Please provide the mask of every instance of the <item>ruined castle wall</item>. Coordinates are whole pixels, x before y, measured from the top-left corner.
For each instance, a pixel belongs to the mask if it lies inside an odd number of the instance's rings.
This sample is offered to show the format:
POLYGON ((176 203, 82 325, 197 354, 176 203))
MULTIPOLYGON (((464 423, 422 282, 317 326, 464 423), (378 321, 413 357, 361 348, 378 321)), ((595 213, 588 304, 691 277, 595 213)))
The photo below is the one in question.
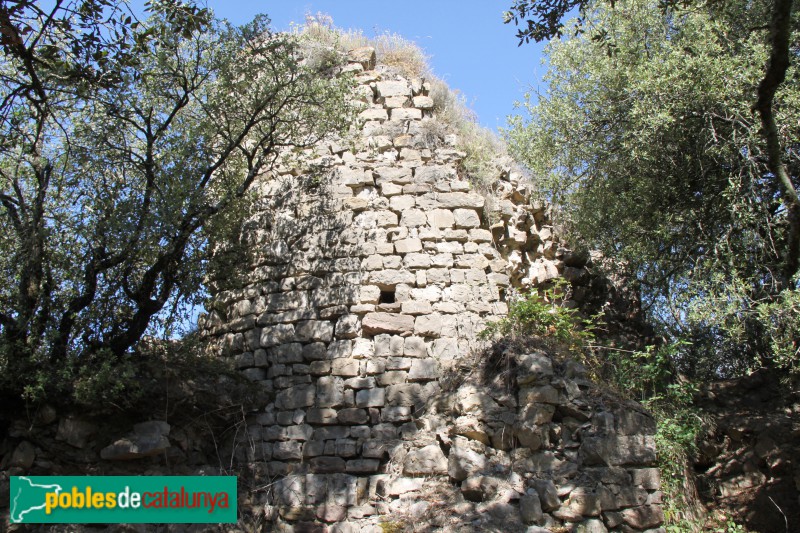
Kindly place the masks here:
POLYGON ((297 155, 257 184, 258 208, 244 225, 239 262, 250 266, 218 276, 212 308, 199 324, 202 335, 219 355, 232 358, 244 374, 272 394, 272 401, 249 419, 248 431, 237 451, 241 460, 255 462, 265 478, 278 479, 264 496, 270 520, 321 525, 346 521, 353 529, 385 520, 388 513, 420 520, 432 511, 431 504, 411 510, 427 480, 439 484, 478 518, 510 513, 508 524, 587 524, 600 530, 641 531, 660 524, 658 481, 651 468, 654 458, 652 419, 581 399, 592 387, 580 371, 555 364, 546 355, 514 354, 523 377, 514 391, 461 382, 457 391, 443 379, 483 347, 476 337, 488 321, 507 314, 507 297, 511 287, 535 286, 560 276, 573 282, 578 296, 588 276, 581 260, 560 245, 544 205, 531 202, 526 188, 512 168, 500 168, 492 191, 478 191, 462 172, 455 138, 437 120, 428 82, 404 79, 374 64, 374 52, 358 49, 346 69, 360 82, 355 94, 364 107, 352 135, 297 155), (492 515, 489 502, 499 502, 492 515))

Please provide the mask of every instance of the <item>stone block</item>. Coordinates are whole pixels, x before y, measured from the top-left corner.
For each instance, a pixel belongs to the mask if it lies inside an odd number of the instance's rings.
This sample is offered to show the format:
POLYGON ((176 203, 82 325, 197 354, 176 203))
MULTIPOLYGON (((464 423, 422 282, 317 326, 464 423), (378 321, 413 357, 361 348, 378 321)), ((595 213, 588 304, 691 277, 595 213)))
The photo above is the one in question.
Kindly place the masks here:
POLYGON ((393 288, 399 284, 414 284, 416 279, 414 273, 404 270, 385 269, 387 270, 376 271, 369 273, 369 282, 379 287, 379 290, 393 288))
POLYGON ((523 522, 527 524, 538 524, 542 523, 543 517, 542 507, 538 495, 535 491, 529 491, 520 497, 520 511, 523 522))
POLYGON ((322 426, 315 429, 313 436, 314 440, 322 440, 327 441, 342 438, 347 438, 350 433, 350 428, 346 426, 322 426))
POLYGON ((541 503, 542 507, 545 512, 550 512, 558 509, 561 505, 561 501, 558 494, 557 488, 552 480, 534 480, 533 484, 541 503))
POLYGON ((454 210, 453 213, 455 220, 455 226, 458 228, 479 228, 481 224, 480 217, 476 210, 472 209, 464 209, 460 208, 454 210))
POLYGON ((396 108, 390 110, 390 120, 396 121, 399 120, 418 120, 422 119, 422 111, 418 109, 414 108, 396 108))
MULTIPOLYGON (((414 172, 414 178, 417 183, 432 183, 449 180, 455 177, 455 170, 453 167, 442 165, 429 165, 416 168, 414 172)), ((430 195, 432 200, 436 201, 435 205, 439 205, 438 200, 439 195, 434 196, 430 195)))
POLYGON ((331 359, 350 357, 352 354, 352 350, 353 342, 350 340, 337 340, 339 341, 334 341, 329 344, 326 353, 326 358, 331 359))
POLYGON ((335 409, 325 408, 313 408, 308 410, 306 417, 308 423, 313 424, 335 424, 337 420, 337 412, 335 409))
POLYGON ((412 97, 411 86, 405 81, 386 80, 388 81, 380 81, 376 83, 376 88, 378 96, 384 98, 401 96, 412 97))
POLYGON ((355 408, 346 408, 339 411, 338 417, 341 424, 351 425, 366 424, 369 420, 369 415, 365 409, 355 408))
POLYGON ((388 119, 388 113, 385 109, 381 108, 371 108, 363 111, 359 113, 359 117, 364 120, 376 120, 382 122, 388 119))
POLYGON ((450 453, 448 459, 448 473, 451 478, 456 481, 462 481, 472 476, 484 471, 488 464, 488 460, 486 456, 475 451, 465 445, 451 447, 450 453))
POLYGON ((303 457, 303 442, 297 441, 282 441, 273 443, 273 458, 280 461, 289 460, 301 460, 303 457))
POLYGON ((346 472, 353 474, 372 474, 377 472, 380 466, 380 461, 375 459, 356 459, 347 461, 346 466, 346 472))
POLYGON ((290 343, 273 347, 268 350, 268 358, 272 357, 274 361, 280 364, 285 364, 300 363, 304 361, 302 344, 298 343, 290 343))
POLYGON ((425 253, 410 253, 406 254, 403 260, 403 264, 406 268, 410 269, 414 269, 427 268, 431 266, 431 256, 425 253))
POLYGON ((360 47, 348 51, 347 56, 348 61, 352 63, 358 63, 362 66, 364 70, 373 70, 376 65, 376 53, 374 47, 360 47))
POLYGON ((428 96, 414 96, 413 99, 413 106, 420 109, 426 110, 434 108, 434 102, 432 98, 428 96))
POLYGON ((342 405, 344 398, 344 388, 342 378, 331 376, 325 376, 318 379, 316 385, 316 407, 336 407, 342 405))
POLYGON ((278 409, 299 409, 313 406, 316 390, 313 385, 303 385, 280 391, 276 397, 275 404, 278 409))
POLYGON ((337 338, 346 339, 355 338, 359 336, 361 332, 360 323, 360 317, 357 315, 343 315, 338 320, 335 327, 335 333, 337 338))
POLYGON ((664 517, 662 508, 658 505, 647 505, 639 507, 626 509, 621 512, 623 520, 630 526, 639 530, 643 530, 656 527, 663 523, 664 517))
POLYGON ((423 402, 427 399, 423 393, 422 386, 418 383, 408 383, 404 384, 391 385, 386 387, 386 404, 393 406, 412 406, 419 402, 423 402))
POLYGON ((407 227, 417 227, 427 224, 428 218, 425 211, 418 209, 408 209, 402 213, 400 220, 400 224, 407 227))
POLYGON ((374 337, 375 349, 375 355, 380 357, 389 356, 399 356, 403 355, 404 349, 404 340, 402 337, 395 335, 381 334, 374 337))
POLYGON ((381 421, 393 423, 406 422, 411 420, 411 408, 407 406, 390 406, 382 408, 381 412, 381 421))
POLYGON ((260 338, 260 346, 266 348, 293 341, 294 340, 295 330, 294 325, 290 324, 277 324, 275 325, 267 326, 263 328, 260 338))
POLYGON ((438 228, 451 228, 455 222, 453 212, 447 209, 435 209, 427 213, 428 223, 431 227, 438 228))
POLYGON ((317 376, 322 375, 326 375, 330 374, 331 370, 331 361, 323 360, 325 361, 313 361, 309 366, 309 374, 317 376))
POLYGON ((533 403, 538 403, 559 404, 559 393, 555 388, 549 385, 543 385, 535 387, 521 389, 519 394, 520 400, 520 405, 525 405, 533 403))
POLYGON ((408 239, 402 239, 394 242, 395 249, 397 253, 406 254, 404 253, 418 252, 422 250, 422 243, 419 239, 415 238, 408 239))
POLYGON ((322 456, 312 458, 309 462, 310 470, 315 473, 334 473, 345 472, 346 468, 346 463, 344 459, 337 457, 322 456))
POLYGON ((415 197, 411 195, 400 195, 398 196, 392 196, 389 203, 391 209, 395 211, 401 211, 401 212, 414 207, 416 203, 415 197))
POLYGON ((377 376, 377 383, 381 386, 385 387, 386 386, 404 383, 407 381, 408 373, 404 371, 385 371, 377 376))
POLYGON ((331 361, 331 373, 336 376, 341 376, 350 377, 359 375, 359 360, 350 358, 338 358, 331 361))
POLYGON ((352 358, 360 359, 371 358, 374 354, 374 344, 372 340, 363 338, 357 338, 353 340, 352 358))
POLYGON ((356 406, 361 408, 368 407, 382 407, 385 403, 385 389, 379 388, 375 388, 373 389, 365 389, 357 391, 356 396, 356 406))
POLYGON ((376 180, 377 184, 382 186, 386 183, 391 183, 401 185, 407 184, 412 182, 412 170, 409 168, 393 166, 386 167, 379 167, 374 170, 374 174, 377 176, 376 180))
POLYGON ((382 228, 387 227, 396 226, 398 222, 397 214, 391 211, 379 211, 375 213, 377 226, 382 228))
POLYGON ((634 469, 630 470, 631 482, 634 486, 649 490, 656 490, 660 488, 660 472, 658 468, 643 468, 639 469, 634 469))
POLYGON ((304 345, 302 353, 305 361, 317 361, 325 359, 327 350, 326 344, 320 342, 304 345))
POLYGON ((391 313, 375 312, 366 314, 362 322, 362 328, 365 334, 372 335, 382 333, 411 333, 414 328, 414 316, 391 313))
POLYGON ((580 447, 581 455, 586 465, 601 464, 609 466, 639 465, 644 466, 653 465, 656 459, 655 450, 655 441, 653 437, 641 435, 629 436, 610 435, 601 437, 586 437, 580 447))
POLYGON ((439 446, 435 444, 431 444, 420 449, 416 449, 409 452, 403 462, 403 470, 404 474, 412 476, 425 475, 446 474, 448 470, 448 462, 439 446))
POLYGON ((484 197, 478 194, 461 192, 453 192, 449 193, 440 193, 437 197, 437 199, 443 207, 452 209, 457 208, 467 208, 480 209, 484 207, 485 203, 484 197))
POLYGON ((440 373, 438 361, 432 358, 428 358, 426 359, 418 359, 413 361, 408 375, 408 379, 410 382, 421 381, 428 381, 440 378, 440 373))
POLYGON ((408 337, 404 339, 403 355, 410 357, 424 357, 427 353, 427 347, 423 338, 419 337, 408 337))
POLYGON ((373 388, 377 385, 374 377, 354 377, 344 381, 345 389, 354 389, 358 390, 363 389, 373 388))
POLYGON ((438 314, 431 314, 429 315, 421 315, 416 317, 414 324, 414 334, 425 337, 438 337, 441 335, 442 325, 442 317, 438 314))

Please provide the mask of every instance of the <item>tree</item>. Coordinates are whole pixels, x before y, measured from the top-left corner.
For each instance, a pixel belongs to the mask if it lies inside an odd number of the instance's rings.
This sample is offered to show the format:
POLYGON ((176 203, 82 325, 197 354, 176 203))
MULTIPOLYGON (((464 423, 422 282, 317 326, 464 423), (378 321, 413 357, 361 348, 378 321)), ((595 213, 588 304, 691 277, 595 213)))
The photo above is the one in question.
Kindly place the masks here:
POLYGON ((252 183, 273 166, 282 149, 310 145, 346 123, 346 82, 321 76, 300 64, 296 39, 270 31, 265 16, 237 29, 214 19, 208 11, 176 0, 152 2, 148 21, 137 21, 119 0, 57 1, 47 7, 25 0, 1 2, 0 13, 4 59, 0 67, 0 267, 7 282, 0 287, 0 368, 3 392, 32 397, 56 393, 75 393, 83 379, 96 379, 98 374, 120 375, 120 363, 146 332, 167 326, 165 311, 200 294, 208 248, 209 230, 244 200, 252 183))
MULTIPOLYGON (((570 29, 572 37, 550 43, 549 94, 525 102, 530 118, 513 121, 509 135, 513 151, 532 168, 549 195, 563 205, 576 232, 627 267, 638 282, 652 319, 670 336, 694 341, 678 358, 683 370, 701 375, 739 373, 758 365, 798 367, 798 327, 772 327, 777 321, 785 325, 800 317, 797 310, 798 237, 796 190, 800 179, 796 72, 780 51, 797 46, 796 38, 781 41, 787 32, 797 31, 797 18, 772 16, 777 8, 771 3, 724 2, 683 9, 673 3, 666 11, 653 2, 634 0, 609 4, 580 3, 584 19, 570 29), (794 349, 775 350, 776 344, 794 349)), ((545 37, 555 31, 550 18, 529 26, 531 38, 545 37)))

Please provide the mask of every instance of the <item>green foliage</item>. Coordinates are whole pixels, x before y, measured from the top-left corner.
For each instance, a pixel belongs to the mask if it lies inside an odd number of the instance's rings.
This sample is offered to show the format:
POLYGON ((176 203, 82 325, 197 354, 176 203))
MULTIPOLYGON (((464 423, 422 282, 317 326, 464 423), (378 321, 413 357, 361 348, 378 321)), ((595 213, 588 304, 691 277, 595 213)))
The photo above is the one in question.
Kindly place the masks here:
POLYGON ((569 284, 564 279, 560 279, 540 294, 538 291, 523 292, 508 299, 508 315, 490 324, 479 334, 480 339, 488 340, 499 336, 514 339, 519 337, 530 336, 554 340, 575 347, 580 346, 594 339, 594 331, 599 325, 599 315, 587 319, 582 317, 577 309, 565 307, 559 304, 565 299, 565 292, 569 284))
MULTIPOLYGON (((559 206, 563 223, 576 239, 602 251, 639 286, 649 317, 666 337, 691 341, 674 354, 680 370, 693 376, 739 375, 764 364, 796 369, 797 356, 787 339, 797 339, 799 322, 790 323, 797 285, 786 256, 791 242, 787 210, 782 200, 782 187, 769 168, 760 122, 752 111, 769 48, 766 28, 770 9, 766 2, 703 4, 694 9, 665 12, 651 0, 630 0, 613 4, 586 4, 582 26, 604 34, 602 46, 584 33, 549 44, 548 93, 528 96, 523 106, 528 116, 512 118, 507 136, 511 152, 530 169, 541 192, 559 206), (774 329, 764 317, 765 305, 784 319, 782 328, 774 329), (782 312, 771 306, 781 301, 782 312)), ((796 187, 800 178, 800 163, 794 151, 800 132, 800 92, 796 81, 786 84, 776 95, 775 106, 787 168, 796 187)), ((796 80, 797 73, 791 65, 788 79, 796 80)))
POLYGON ((665 505, 664 511, 668 530, 675 533, 699 531, 698 525, 684 518, 685 510, 688 505, 684 488, 688 458, 696 448, 696 440, 702 426, 702 420, 693 404, 693 398, 697 391, 697 384, 686 381, 675 381, 675 359, 685 343, 680 342, 659 347, 649 346, 643 351, 611 351, 602 363, 605 367, 605 377, 611 381, 615 389, 630 398, 641 402, 653 415, 658 426, 655 439, 665 505))
POLYGON ((61 3, 46 17, 35 3, 15 3, 3 25, 4 58, 0 66, 0 263, 5 282, 0 289, 0 393, 37 399, 48 396, 81 401, 93 391, 119 392, 113 378, 125 382, 130 351, 145 334, 172 334, 176 316, 201 301, 210 245, 246 206, 248 190, 257 177, 272 167, 281 151, 293 146, 309 146, 328 133, 348 126, 348 81, 326 77, 300 65, 297 38, 271 33, 265 16, 239 28, 211 18, 209 11, 175 1, 153 2, 149 20, 133 21, 120 1, 61 3))

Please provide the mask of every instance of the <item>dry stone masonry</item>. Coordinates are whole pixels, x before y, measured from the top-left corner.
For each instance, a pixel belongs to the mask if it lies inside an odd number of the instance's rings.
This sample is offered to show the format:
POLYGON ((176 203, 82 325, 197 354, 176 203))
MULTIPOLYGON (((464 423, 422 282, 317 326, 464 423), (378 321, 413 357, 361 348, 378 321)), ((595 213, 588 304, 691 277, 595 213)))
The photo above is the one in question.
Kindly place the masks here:
POLYGON ((288 531, 381 531, 379 524, 401 527, 428 524, 430 530, 489 531, 656 531, 662 520, 651 417, 600 393, 576 363, 557 363, 542 351, 509 354, 515 365, 514 380, 459 381, 457 388, 444 379, 483 348, 476 338, 487 322, 508 313, 506 299, 514 287, 535 287, 561 276, 573 283, 575 300, 580 300, 589 277, 584 258, 565 249, 551 226, 549 206, 531 201, 529 189, 510 165, 498 169, 498 180, 488 192, 479 192, 463 173, 456 137, 437 119, 428 81, 404 79, 376 64, 373 49, 352 50, 347 68, 359 81, 355 94, 363 107, 352 135, 288 157, 278 171, 258 182, 258 208, 245 223, 239 243, 219 252, 220 264, 236 265, 219 271, 213 305, 200 324, 201 332, 218 355, 232 358, 245 375, 271 393, 273 400, 248 420, 247 433, 236 449, 239 459, 253 463, 271 488, 262 495, 268 519, 288 531))

